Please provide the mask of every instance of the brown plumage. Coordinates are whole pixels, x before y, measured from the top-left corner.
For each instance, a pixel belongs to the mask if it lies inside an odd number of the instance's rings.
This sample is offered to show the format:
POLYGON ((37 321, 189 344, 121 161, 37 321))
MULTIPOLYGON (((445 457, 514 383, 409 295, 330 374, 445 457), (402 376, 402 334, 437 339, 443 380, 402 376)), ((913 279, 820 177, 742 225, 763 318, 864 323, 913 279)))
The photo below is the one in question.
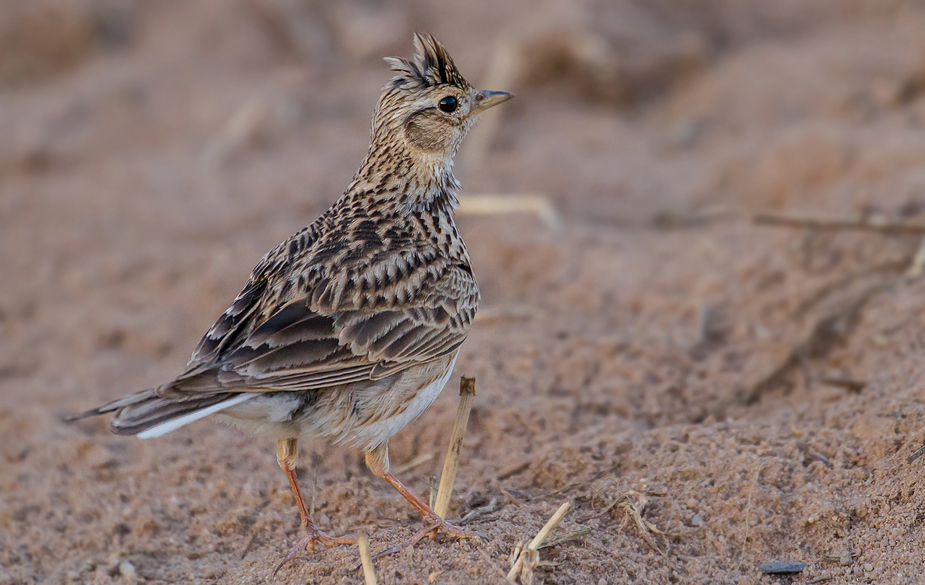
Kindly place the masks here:
POLYGON ((466 82, 442 45, 429 35, 415 35, 415 59, 387 58, 395 74, 385 87, 374 114, 369 151, 348 189, 320 218, 272 250, 258 263, 241 293, 201 340, 183 374, 167 384, 121 398, 79 416, 116 412, 110 427, 115 433, 154 438, 212 413, 249 430, 274 434, 278 440, 277 458, 290 481, 308 535, 290 554, 318 540, 327 544, 352 542, 352 537, 332 538, 320 532, 308 516, 295 479, 298 436, 305 434, 363 449, 370 469, 395 487, 426 517, 427 525, 420 535, 439 530, 460 538, 472 535, 442 520, 388 472, 387 440, 428 407, 444 386, 476 312, 479 294, 467 251, 453 220, 458 184, 452 173, 452 158, 479 113, 512 97, 504 92, 477 91, 466 82))

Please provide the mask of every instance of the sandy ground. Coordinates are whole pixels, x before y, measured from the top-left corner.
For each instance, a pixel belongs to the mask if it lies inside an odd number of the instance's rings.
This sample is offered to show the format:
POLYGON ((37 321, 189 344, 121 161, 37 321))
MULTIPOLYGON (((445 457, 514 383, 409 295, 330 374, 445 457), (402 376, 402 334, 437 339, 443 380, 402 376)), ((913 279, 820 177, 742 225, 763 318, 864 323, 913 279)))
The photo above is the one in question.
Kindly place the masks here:
MULTIPOLYGON (((482 313, 460 355, 453 381, 431 409, 391 441, 394 466, 425 459, 401 475, 420 494, 439 471, 454 415, 458 375, 476 376, 478 390, 450 514, 457 518, 496 502, 468 524, 485 538, 463 543, 440 538, 375 563, 380 583, 501 583, 516 543, 530 539, 563 501, 574 505, 555 535, 588 527, 588 536, 542 549, 534 583, 915 583, 925 581, 923 542, 925 460, 905 461, 925 440, 925 282, 913 262, 921 237, 905 235, 760 226, 750 220, 761 210, 925 225, 925 14, 915 2, 691 1, 465 2, 439 8, 414 0, 397 0, 381 8, 359 0, 332 5, 281 0, 122 3, 90 0, 65 3, 0 1, 0 570, 0 583, 270 583, 272 567, 299 537, 296 511, 271 441, 204 421, 152 442, 112 436, 104 419, 65 425, 60 417, 168 380, 181 370, 199 337, 225 308, 264 252, 321 213, 346 186, 367 145, 369 116, 388 73, 381 56, 409 54, 413 30, 430 30, 446 43, 469 80, 519 95, 476 128, 458 159, 457 174, 469 194, 543 195, 559 213, 553 224, 531 214, 459 217, 483 293, 482 313), (803 574, 763 576, 757 565, 772 560, 805 562, 803 574)), ((400 542, 420 527, 420 518, 352 452, 311 443, 303 445, 301 485, 314 495, 318 523, 333 533, 366 532, 375 551, 400 542)), ((362 583, 355 547, 306 553, 279 572, 280 583, 362 583)))

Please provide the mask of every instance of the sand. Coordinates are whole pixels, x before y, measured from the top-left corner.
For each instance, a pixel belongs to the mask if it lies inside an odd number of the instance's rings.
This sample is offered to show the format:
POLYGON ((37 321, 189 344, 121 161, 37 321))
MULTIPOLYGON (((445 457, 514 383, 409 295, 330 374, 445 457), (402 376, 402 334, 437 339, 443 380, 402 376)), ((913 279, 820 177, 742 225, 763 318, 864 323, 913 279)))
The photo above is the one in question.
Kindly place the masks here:
MULTIPOLYGON (((925 441, 925 282, 914 260, 921 236, 755 225, 757 211, 925 225, 925 13, 913 2, 776 2, 765 7, 732 1, 465 2, 441 8, 418 1, 309 3, 264 0, 136 3, 84 0, 66 4, 0 2, 0 402, 0 583, 270 583, 273 567, 300 537, 297 512, 270 439, 204 421, 153 441, 113 436, 102 418, 67 425, 60 418, 179 374, 198 339, 233 299, 261 254, 320 214, 344 190, 366 149, 371 109, 389 74, 380 57, 410 54, 412 31, 428 30, 444 41, 471 82, 518 94, 475 129, 457 159, 464 194, 539 195, 555 210, 555 218, 521 213, 459 217, 483 294, 482 309, 446 390, 430 409, 391 441, 392 462, 408 485, 425 496, 443 464, 463 374, 478 383, 450 512, 484 537, 463 543, 440 537, 374 563, 380 583, 502 583, 516 545, 530 540, 563 501, 573 505, 553 537, 587 528, 586 536, 541 549, 533 583, 915 583, 925 581, 923 539, 925 459, 906 461, 925 441), (807 566, 800 574, 764 576, 759 563, 796 560, 807 566)), ((422 525, 416 512, 348 450, 303 440, 300 477, 322 527, 334 534, 365 532, 374 553, 407 539, 422 525)), ((363 583, 355 546, 308 551, 279 571, 278 583, 363 583)))

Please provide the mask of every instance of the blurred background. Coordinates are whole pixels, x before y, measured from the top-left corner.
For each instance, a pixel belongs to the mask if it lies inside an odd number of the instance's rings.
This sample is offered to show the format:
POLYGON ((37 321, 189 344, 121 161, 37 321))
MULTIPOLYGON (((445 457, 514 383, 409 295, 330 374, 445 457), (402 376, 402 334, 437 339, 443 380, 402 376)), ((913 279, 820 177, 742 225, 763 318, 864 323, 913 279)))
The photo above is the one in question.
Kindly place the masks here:
MULTIPOLYGON (((440 466, 456 402, 456 375, 476 376, 478 389, 451 517, 479 511, 471 525, 487 536, 477 543, 426 542, 413 552, 376 561, 381 582, 493 583, 517 542, 531 538, 563 500, 574 504, 560 530, 589 534, 544 550, 537 578, 549 583, 758 583, 760 562, 783 559, 806 564, 802 577, 903 584, 923 577, 921 464, 905 458, 925 441, 925 409, 922 404, 925 231, 925 11, 923 2, 848 0, 572 0, 432 3, 419 1, 204 0, 200 1, 0 0, 0 583, 267 582, 273 565, 297 538, 299 522, 270 441, 202 422, 152 442, 109 435, 105 419, 63 424, 60 417, 168 380, 181 371, 198 339, 234 298, 261 255, 323 212, 344 190, 366 151, 372 109, 390 74, 383 56, 411 56, 414 31, 433 32, 475 87, 514 92, 518 98, 487 114, 462 146, 455 170, 464 188, 458 223, 470 250, 484 303, 447 390, 429 411, 392 441, 392 461, 420 494, 440 466)), ((333 533, 368 531, 375 551, 409 536, 420 519, 350 451, 306 443, 302 458, 302 488, 317 484, 318 523, 333 533)), ((354 549, 318 550, 280 572, 282 582, 360 582, 354 549)))

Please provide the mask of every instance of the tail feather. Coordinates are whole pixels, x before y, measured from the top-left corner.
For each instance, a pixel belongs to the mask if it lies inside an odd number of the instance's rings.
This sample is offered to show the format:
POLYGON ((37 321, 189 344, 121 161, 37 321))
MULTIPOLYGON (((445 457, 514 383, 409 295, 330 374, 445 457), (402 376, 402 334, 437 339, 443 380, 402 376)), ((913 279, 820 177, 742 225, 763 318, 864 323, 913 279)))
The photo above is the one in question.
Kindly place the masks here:
MULTIPOLYGON (((185 425, 225 409, 250 399, 256 395, 250 393, 224 395, 228 399, 206 406, 201 405, 195 409, 186 409, 185 414, 171 413, 169 417, 161 416, 158 423, 152 424, 146 424, 144 429, 139 429, 136 424, 129 433, 125 433, 121 430, 116 431, 125 434, 135 434, 142 439, 157 437, 161 436, 185 425)), ((113 428, 118 420, 114 419, 113 428)), ((204 402, 200 400, 196 402, 204 402)))
POLYGON ((117 411, 110 425, 111 432, 122 435, 136 435, 143 439, 161 436, 185 425, 245 401, 256 395, 248 393, 197 394, 182 400, 158 396, 154 388, 124 397, 83 413, 65 419, 75 420, 117 411))
POLYGON ((81 413, 65 417, 64 421, 74 421, 111 412, 117 411, 137 403, 148 401, 157 397, 154 389, 149 389, 133 394, 127 395, 98 407, 81 413))

